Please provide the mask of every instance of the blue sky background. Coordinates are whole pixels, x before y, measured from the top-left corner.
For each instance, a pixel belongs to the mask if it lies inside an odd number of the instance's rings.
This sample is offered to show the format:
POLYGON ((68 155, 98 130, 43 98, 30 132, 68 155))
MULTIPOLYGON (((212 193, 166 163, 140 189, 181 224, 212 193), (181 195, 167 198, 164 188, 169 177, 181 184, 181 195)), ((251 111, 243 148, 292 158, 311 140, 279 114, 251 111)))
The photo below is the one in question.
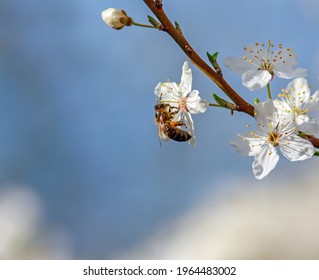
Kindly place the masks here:
MULTIPOLYGON (((64 229, 72 243, 72 258, 116 258, 120 253, 137 245, 160 228, 188 210, 223 180, 233 176, 239 180, 243 177, 258 188, 259 182, 253 177, 251 169, 252 159, 240 157, 228 143, 236 133, 246 130, 246 123, 253 123, 252 119, 242 114, 231 116, 227 110, 211 108, 204 114, 193 116, 198 145, 194 149, 186 143, 169 142, 160 147, 153 118, 155 101, 154 88, 158 82, 168 80, 180 82, 182 64, 187 58, 163 31, 132 27, 118 31, 110 29, 101 19, 101 11, 109 7, 123 9, 138 22, 146 23, 146 15, 151 13, 142 1, 68 1, 12 1, 1 1, 0 20, 0 132, 0 190, 5 190, 9 183, 26 185, 42 200, 45 229, 56 225, 64 229)), ((298 57, 299 67, 308 68, 308 80, 314 91, 319 88, 319 74, 318 3, 314 0, 224 1, 164 0, 165 9, 172 21, 178 21, 191 45, 205 58, 206 51, 213 53, 218 50, 220 62, 227 56, 241 56, 244 45, 270 40, 276 45, 293 48, 298 57)), ((277 179, 306 171, 317 159, 305 162, 291 163, 282 157, 277 167, 264 181, 275 184, 277 179)), ((211 92, 223 96, 219 89, 192 65, 193 72, 193 88, 199 90, 202 97, 212 102, 211 92)), ((266 99, 266 90, 251 93, 241 85, 241 77, 224 68, 224 76, 243 97, 251 102, 257 97, 266 99)), ((287 85, 289 81, 276 78, 272 85, 274 95, 287 85)))

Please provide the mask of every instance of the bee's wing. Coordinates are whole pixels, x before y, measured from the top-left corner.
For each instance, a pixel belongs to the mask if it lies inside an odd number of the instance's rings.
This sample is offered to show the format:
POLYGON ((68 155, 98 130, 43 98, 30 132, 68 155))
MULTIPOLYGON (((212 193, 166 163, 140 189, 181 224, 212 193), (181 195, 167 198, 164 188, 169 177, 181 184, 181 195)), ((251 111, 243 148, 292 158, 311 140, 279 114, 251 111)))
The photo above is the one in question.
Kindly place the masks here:
POLYGON ((162 140, 166 142, 170 139, 169 138, 166 134, 165 132, 165 128, 163 124, 156 123, 158 136, 159 141, 161 148, 162 146, 161 142, 162 144, 161 140, 162 142, 162 140))

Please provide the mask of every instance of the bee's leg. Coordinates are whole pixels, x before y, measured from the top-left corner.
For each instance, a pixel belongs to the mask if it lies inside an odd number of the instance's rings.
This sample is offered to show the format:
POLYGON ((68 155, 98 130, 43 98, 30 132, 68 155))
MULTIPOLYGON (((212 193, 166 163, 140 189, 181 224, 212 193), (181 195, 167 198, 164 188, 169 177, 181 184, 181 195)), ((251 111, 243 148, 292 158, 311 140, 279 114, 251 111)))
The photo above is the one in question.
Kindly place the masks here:
POLYGON ((178 122, 171 122, 170 124, 173 126, 185 126, 186 128, 186 124, 185 123, 181 121, 176 121, 178 122))

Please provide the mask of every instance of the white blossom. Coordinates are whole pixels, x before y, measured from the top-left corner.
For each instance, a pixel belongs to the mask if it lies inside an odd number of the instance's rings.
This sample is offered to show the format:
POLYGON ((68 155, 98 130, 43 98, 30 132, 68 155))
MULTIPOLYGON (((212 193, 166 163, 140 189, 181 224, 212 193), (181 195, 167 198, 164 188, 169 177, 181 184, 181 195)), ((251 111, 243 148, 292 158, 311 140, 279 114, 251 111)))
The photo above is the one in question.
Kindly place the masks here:
POLYGON ((287 88, 279 96, 282 100, 275 100, 275 105, 278 110, 283 114, 292 114, 298 126, 298 130, 311 135, 316 134, 319 130, 317 121, 313 118, 308 115, 309 112, 319 108, 319 93, 318 89, 311 97, 310 87, 306 79, 302 78, 297 78, 288 84, 287 88))
POLYGON ((274 105, 273 101, 269 99, 265 102, 258 103, 255 107, 255 119, 258 130, 249 133, 245 133, 237 136, 230 143, 235 147, 240 154, 248 156, 254 156, 254 160, 252 165, 253 173, 257 179, 263 179, 270 171, 274 169, 279 159, 276 149, 277 146, 282 153, 289 161, 298 161, 311 158, 316 151, 310 141, 304 139, 296 134, 297 130, 294 121, 294 119, 286 115, 281 115, 274 105))
POLYGON ((156 96, 159 98, 160 102, 166 103, 173 107, 177 107, 178 111, 175 118, 177 121, 182 120, 184 121, 187 128, 192 137, 189 141, 190 144, 194 145, 196 140, 195 138, 193 121, 191 115, 192 114, 204 113, 210 104, 205 100, 201 99, 198 90, 192 90, 192 73, 190 68, 188 62, 184 62, 182 69, 181 83, 179 84, 172 82, 161 82, 156 86, 155 91, 156 96))
POLYGON ((103 11, 102 11, 101 15, 104 22, 110 27, 118 30, 123 28, 124 26, 128 26, 132 24, 132 18, 128 17, 125 11, 124 10, 120 10, 113 8, 109 8, 103 11))
POLYGON ((264 49, 264 44, 257 43, 254 45, 249 45, 244 48, 244 56, 241 58, 236 58, 232 57, 224 59, 224 65, 233 71, 242 75, 242 81, 243 85, 253 91, 265 87, 272 79, 276 75, 281 78, 289 79, 297 77, 303 77, 307 75, 306 70, 301 68, 293 68, 297 63, 295 55, 291 48, 282 48, 281 44, 279 45, 279 49, 275 51, 271 49, 275 46, 268 40, 268 48, 264 49))

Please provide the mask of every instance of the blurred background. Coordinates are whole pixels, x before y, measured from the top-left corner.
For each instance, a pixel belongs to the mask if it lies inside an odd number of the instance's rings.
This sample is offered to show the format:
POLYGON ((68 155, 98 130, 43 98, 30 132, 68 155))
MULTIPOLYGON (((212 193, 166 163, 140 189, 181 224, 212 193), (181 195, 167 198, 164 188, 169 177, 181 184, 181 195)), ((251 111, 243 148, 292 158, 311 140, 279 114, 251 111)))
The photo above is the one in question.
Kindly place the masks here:
MULTIPOLYGON (((149 29, 129 27, 119 31, 110 29, 101 19, 101 11, 109 7, 123 9, 137 22, 146 23, 146 16, 151 13, 142 1, 79 1, 1 0, 0 16, 0 253, 0 259, 153 259, 211 258, 236 259, 295 259, 319 258, 319 221, 318 158, 292 164, 282 157, 276 169, 261 181, 255 180, 251 168, 252 158, 241 157, 228 143, 236 134, 246 130, 246 124, 253 124, 253 118, 237 113, 233 116, 226 110, 211 108, 204 114, 194 116, 197 145, 194 149, 186 143, 167 142, 160 147, 154 123, 155 86, 162 80, 180 81, 182 63, 188 59, 165 33, 149 29)), ((276 45, 293 48, 298 57, 298 67, 308 68, 308 79, 313 92, 319 88, 319 4, 317 0, 282 0, 256 1, 164 0, 165 9, 172 21, 178 21, 191 45, 205 58, 206 51, 212 53, 219 51, 220 63, 227 56, 242 56, 244 45, 270 40, 276 45)), ((224 97, 218 88, 192 65, 193 73, 193 88, 199 90, 202 97, 212 102, 211 93, 224 97)), ((224 68, 224 75, 230 84, 249 101, 266 98, 266 90, 250 92, 241 85, 241 77, 224 68)), ((272 84, 273 96, 285 87, 289 81, 276 78, 272 84)))

